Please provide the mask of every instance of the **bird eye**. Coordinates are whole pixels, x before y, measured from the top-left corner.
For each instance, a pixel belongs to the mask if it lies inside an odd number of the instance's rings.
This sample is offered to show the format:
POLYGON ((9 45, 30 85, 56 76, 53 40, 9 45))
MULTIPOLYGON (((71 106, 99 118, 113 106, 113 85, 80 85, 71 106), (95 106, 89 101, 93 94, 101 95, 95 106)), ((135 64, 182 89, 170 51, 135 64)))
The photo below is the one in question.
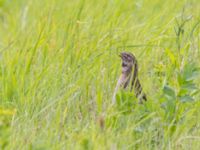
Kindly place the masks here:
POLYGON ((122 67, 126 67, 127 65, 127 64, 123 62, 122 65, 122 67))

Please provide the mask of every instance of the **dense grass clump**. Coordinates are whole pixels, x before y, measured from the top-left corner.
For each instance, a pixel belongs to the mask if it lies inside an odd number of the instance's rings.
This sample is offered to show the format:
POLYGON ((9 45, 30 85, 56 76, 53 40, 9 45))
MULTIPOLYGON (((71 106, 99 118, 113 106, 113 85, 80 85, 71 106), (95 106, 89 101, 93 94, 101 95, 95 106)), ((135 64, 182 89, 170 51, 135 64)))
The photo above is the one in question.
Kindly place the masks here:
POLYGON ((118 0, 75 0, 71 1, 61 0, 0 0, 0 149, 91 149, 199 149, 200 145, 200 94, 199 90, 200 42, 200 4, 199 0, 118 0), (132 93, 119 92, 116 106, 112 106, 112 95, 118 78, 120 74, 120 60, 117 55, 122 51, 128 51, 134 53, 139 63, 139 74, 144 90, 148 97, 148 101, 143 105, 138 105, 136 99, 132 93))

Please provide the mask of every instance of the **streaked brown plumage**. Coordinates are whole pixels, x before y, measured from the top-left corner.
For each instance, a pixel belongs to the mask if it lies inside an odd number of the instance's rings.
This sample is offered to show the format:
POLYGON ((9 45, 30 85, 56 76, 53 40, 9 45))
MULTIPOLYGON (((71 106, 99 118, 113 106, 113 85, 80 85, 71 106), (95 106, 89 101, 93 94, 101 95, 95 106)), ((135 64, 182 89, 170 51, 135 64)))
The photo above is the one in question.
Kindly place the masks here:
POLYGON ((122 72, 120 77, 118 81, 114 92, 113 99, 113 103, 115 103, 115 100, 116 94, 119 89, 120 88, 127 89, 127 88, 130 84, 130 91, 132 91, 134 89, 135 96, 139 99, 139 103, 143 103, 142 102, 147 100, 146 95, 143 91, 142 88, 141 84, 138 78, 138 65, 137 61, 135 57, 132 53, 128 52, 122 52, 119 56, 121 57, 122 61, 122 72))

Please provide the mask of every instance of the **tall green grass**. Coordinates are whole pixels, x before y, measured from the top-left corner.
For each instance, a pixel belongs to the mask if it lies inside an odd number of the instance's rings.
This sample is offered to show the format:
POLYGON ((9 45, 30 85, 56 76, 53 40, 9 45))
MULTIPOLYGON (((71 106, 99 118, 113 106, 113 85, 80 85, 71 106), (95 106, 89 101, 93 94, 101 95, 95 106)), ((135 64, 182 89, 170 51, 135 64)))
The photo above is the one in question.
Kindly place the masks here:
MULTIPOLYGON (((0 0, 0 145, 1 149, 32 149, 36 150, 43 149, 186 149, 200 149, 200 98, 199 85, 200 45, 199 36, 200 26, 200 2, 196 0, 124 0, 98 0, 75 0, 71 1, 61 0, 0 0), (115 107, 111 105, 113 91, 120 73, 120 60, 117 55, 122 51, 129 51, 135 54, 139 63, 139 75, 141 82, 148 97, 148 102, 143 105, 134 104, 128 113, 124 113, 130 106, 115 107)), ((130 97, 122 94, 121 100, 130 97)), ((136 101, 135 97, 127 100, 136 101)))

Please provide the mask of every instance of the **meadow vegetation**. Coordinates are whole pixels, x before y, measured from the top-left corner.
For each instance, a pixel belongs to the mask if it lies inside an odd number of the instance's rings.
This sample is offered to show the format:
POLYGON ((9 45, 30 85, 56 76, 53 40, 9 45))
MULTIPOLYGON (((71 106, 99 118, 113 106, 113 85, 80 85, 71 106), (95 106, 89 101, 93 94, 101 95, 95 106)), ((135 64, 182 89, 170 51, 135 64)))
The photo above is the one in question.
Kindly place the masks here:
POLYGON ((28 149, 32 150, 67 149, 109 149, 113 150, 118 149, 153 149, 199 150, 200 146, 200 93, 199 89, 200 83, 199 69, 200 63, 200 0, 72 0, 0 0, 0 149, 11 149, 16 150, 28 149), (139 66, 139 77, 149 100, 144 104, 139 106, 133 93, 123 92, 118 92, 116 105, 112 106, 112 95, 118 78, 120 74, 121 61, 117 54, 123 51, 128 51, 134 53, 138 60, 139 66))

